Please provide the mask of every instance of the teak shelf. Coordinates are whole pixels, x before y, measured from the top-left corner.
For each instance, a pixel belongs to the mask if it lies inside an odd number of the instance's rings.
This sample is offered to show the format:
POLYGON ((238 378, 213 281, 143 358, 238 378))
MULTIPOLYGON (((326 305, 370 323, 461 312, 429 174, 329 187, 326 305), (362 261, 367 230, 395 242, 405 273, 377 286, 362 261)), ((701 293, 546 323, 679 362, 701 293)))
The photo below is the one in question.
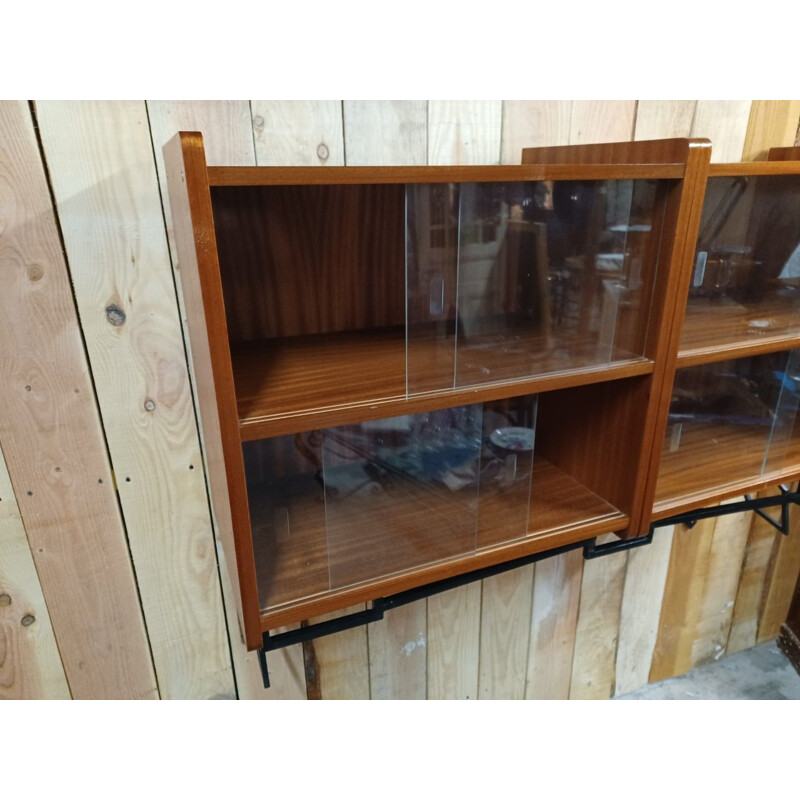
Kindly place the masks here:
POLYGON ((796 429, 800 368, 800 148, 771 149, 768 162, 711 165, 695 250, 684 318, 681 328, 675 381, 666 385, 672 398, 656 493, 654 518, 663 518, 800 477, 800 425, 796 429))
POLYGON ((180 133, 164 150, 212 502, 248 648, 257 649, 266 631, 401 591, 613 532, 625 539, 645 534, 650 525, 678 353, 710 156, 707 140, 673 140, 524 150, 520 167, 308 168, 207 167, 200 133, 180 133))

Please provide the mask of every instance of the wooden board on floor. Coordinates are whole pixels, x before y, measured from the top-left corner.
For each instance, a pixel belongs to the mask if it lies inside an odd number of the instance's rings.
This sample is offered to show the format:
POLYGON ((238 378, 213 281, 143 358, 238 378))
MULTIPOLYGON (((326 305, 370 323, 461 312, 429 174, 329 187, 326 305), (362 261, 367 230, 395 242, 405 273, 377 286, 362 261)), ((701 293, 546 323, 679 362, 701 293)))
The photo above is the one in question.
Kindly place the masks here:
MULTIPOLYGON (((231 107, 226 103, 185 102, 181 103, 161 102, 148 104, 154 150, 160 153, 163 146, 179 130, 199 129, 203 132, 211 163, 225 164, 256 165, 249 111, 246 116, 240 106, 231 107)), ((221 546, 219 526, 229 515, 215 512, 211 510, 218 542, 217 551, 232 655, 238 694, 241 699, 306 699, 306 690, 302 646, 296 645, 269 654, 268 661, 271 685, 265 691, 256 653, 247 650, 242 637, 236 612, 236 600, 221 546)), ((162 156, 159 161, 162 199, 165 205, 169 205, 162 156)), ((178 264, 175 272, 177 284, 180 270, 178 264)), ((190 338, 184 327, 187 346, 190 338)))
POLYGON ((67 699, 71 697, 53 632, 52 626, 2 452, 0 452, 0 588, 0 700, 15 699, 67 699))
POLYGON ((530 638, 525 699, 565 700, 569 698, 570 684, 581 587, 584 564, 583 550, 576 550, 535 563, 530 638))
POLYGON ((0 314, 0 341, 16 357, 3 360, 0 378, 0 439, 72 694, 77 698, 157 698, 158 691, 126 538, 119 511, 103 433, 48 188, 29 110, 26 103, 0 103, 0 206, 3 210, 3 249, 0 258, 0 288, 7 313, 0 314))
POLYGON ((70 267, 70 272, 123 511, 158 680, 163 698, 185 699, 232 698, 235 694, 213 535, 188 372, 146 112, 144 102, 46 102, 37 104, 37 115, 70 267))

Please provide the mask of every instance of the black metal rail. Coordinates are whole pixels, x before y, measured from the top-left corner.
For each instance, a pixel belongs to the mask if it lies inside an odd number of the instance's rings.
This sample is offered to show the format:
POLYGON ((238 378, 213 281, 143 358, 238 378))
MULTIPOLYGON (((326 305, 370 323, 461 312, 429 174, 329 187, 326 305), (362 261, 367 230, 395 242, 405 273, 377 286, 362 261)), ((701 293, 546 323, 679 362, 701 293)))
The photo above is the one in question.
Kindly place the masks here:
POLYGON ((268 652, 379 621, 388 610, 558 555, 578 549, 583 549, 585 559, 592 559, 648 545, 652 542, 656 528, 682 523, 691 529, 699 520, 748 511, 756 513, 785 535, 789 534, 789 518, 788 507, 793 504, 800 505, 800 492, 792 492, 786 485, 780 485, 780 495, 762 498, 752 498, 747 494, 744 501, 697 509, 658 520, 651 525, 647 535, 600 544, 593 538, 474 570, 391 595, 373 600, 370 608, 320 623, 305 625, 295 630, 273 635, 268 632, 263 633, 263 645, 258 653, 265 689, 270 686, 266 655, 268 652), (778 521, 766 514, 763 508, 780 507, 782 515, 778 521))

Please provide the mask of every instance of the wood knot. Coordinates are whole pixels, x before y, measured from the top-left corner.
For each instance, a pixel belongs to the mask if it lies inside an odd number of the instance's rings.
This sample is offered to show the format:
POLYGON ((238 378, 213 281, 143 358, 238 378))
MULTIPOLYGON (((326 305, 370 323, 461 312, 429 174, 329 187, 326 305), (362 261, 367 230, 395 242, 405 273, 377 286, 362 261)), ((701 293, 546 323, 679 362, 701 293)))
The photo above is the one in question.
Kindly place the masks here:
POLYGON ((126 314, 120 307, 115 304, 110 304, 105 310, 107 321, 112 325, 118 327, 124 325, 126 321, 126 314))
POLYGON ((154 401, 150 398, 146 399, 144 403, 144 407, 146 411, 151 412, 155 409, 156 405, 154 401))
POLYGON ((33 264, 35 265, 30 265, 27 269, 27 275, 28 279, 35 282, 39 280, 43 277, 44 271, 43 267, 37 264, 33 264))
POLYGON ((21 624, 25 627, 29 626, 35 622, 35 617, 30 614, 25 614, 21 620, 21 624))
POLYGON ((0 607, 7 606, 11 605, 12 601, 11 597, 8 593, 0 594, 0 607))
POLYGON ((253 119, 253 126, 256 131, 259 132, 263 131, 265 123, 262 115, 256 115, 253 119))
POLYGON ((319 159, 324 161, 328 159, 329 155, 329 149, 324 143, 320 143, 318 146, 316 151, 319 159))

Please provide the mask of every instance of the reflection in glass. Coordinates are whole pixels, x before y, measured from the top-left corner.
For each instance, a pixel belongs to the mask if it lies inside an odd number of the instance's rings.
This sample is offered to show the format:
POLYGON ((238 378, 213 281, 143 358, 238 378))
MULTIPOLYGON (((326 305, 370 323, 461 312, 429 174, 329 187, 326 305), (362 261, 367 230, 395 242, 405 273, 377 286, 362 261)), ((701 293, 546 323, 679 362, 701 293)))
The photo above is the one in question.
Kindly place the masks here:
POLYGON ((261 606, 265 608, 441 560, 473 553, 476 549, 528 536, 536 407, 536 395, 495 402, 471 405, 244 443, 243 448, 261 606))
POLYGON ((676 374, 658 483, 657 499, 671 498, 758 477, 767 472, 800 464, 800 451, 795 425, 798 402, 798 354, 796 350, 679 369, 676 374))
POLYGON ((708 181, 695 257, 695 263, 681 345, 684 350, 759 339, 767 336, 800 334, 800 176, 756 176, 712 177, 708 181))
POLYGON ((657 181, 625 181, 477 183, 407 187, 408 393, 508 380, 643 357, 657 261, 658 241, 663 204, 657 181))

